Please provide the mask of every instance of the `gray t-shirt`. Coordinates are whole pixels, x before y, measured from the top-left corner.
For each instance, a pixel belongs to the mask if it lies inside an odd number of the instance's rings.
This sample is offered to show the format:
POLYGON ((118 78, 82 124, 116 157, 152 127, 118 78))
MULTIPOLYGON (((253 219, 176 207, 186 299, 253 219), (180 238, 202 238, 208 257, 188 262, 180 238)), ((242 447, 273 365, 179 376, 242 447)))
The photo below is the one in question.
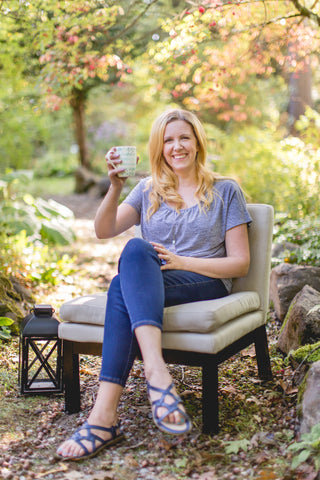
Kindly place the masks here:
MULTIPOLYGON (((147 216, 147 211, 150 205, 149 198, 150 187, 148 183, 149 177, 140 181, 123 202, 130 204, 140 214, 140 221, 142 237, 147 241, 152 241, 160 243, 171 251, 179 255, 202 258, 226 257, 225 240, 226 231, 241 224, 248 223, 252 221, 246 207, 246 203, 241 189, 235 181, 227 179, 219 180, 214 184, 215 193, 214 200, 207 212, 201 212, 197 204, 189 208, 181 209, 179 213, 173 208, 163 202, 148 221, 147 216)), ((229 293, 231 291, 232 279, 222 279, 229 293)))

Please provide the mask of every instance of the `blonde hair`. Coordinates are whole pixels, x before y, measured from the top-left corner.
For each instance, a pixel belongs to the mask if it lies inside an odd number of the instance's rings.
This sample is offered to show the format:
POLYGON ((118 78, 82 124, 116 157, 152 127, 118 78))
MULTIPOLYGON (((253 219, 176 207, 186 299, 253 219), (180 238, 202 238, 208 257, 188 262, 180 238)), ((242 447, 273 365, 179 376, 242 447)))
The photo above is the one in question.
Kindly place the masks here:
POLYGON ((210 170, 206 163, 207 147, 206 133, 199 119, 192 113, 188 111, 180 109, 174 109, 163 112, 154 122, 151 129, 148 147, 151 172, 152 177, 151 182, 152 187, 149 196, 151 205, 148 210, 148 218, 150 218, 157 210, 162 202, 174 203, 177 213, 184 207, 184 201, 177 191, 178 187, 178 178, 171 168, 165 160, 163 155, 164 135, 167 124, 178 120, 182 120, 188 123, 191 127, 196 138, 198 146, 198 150, 195 163, 195 177, 197 186, 195 196, 200 211, 204 211, 208 210, 214 198, 215 193, 213 187, 216 180, 224 178, 220 175, 210 170))

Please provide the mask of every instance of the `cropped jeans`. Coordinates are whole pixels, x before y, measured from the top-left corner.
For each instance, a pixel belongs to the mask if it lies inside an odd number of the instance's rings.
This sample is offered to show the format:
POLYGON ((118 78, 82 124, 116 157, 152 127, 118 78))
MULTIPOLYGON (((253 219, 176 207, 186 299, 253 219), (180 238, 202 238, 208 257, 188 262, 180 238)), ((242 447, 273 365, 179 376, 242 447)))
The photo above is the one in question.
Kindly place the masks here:
POLYGON ((223 297, 229 294, 221 280, 188 271, 178 270, 161 270, 161 261, 152 245, 141 238, 133 238, 128 242, 123 251, 119 261, 118 275, 114 277, 109 288, 106 311, 100 380, 114 383, 124 386, 128 377, 135 358, 139 350, 134 331, 137 327, 144 325, 152 325, 162 330, 163 312, 164 307, 180 304, 223 297))

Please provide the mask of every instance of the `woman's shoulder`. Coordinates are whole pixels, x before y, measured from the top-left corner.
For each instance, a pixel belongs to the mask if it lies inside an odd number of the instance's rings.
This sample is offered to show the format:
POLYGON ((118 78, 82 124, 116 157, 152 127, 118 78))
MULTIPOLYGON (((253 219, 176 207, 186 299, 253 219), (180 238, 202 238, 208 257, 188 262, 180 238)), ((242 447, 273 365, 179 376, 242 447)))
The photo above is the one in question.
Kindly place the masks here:
POLYGON ((151 176, 147 176, 149 177, 143 177, 139 179, 139 180, 134 187, 135 190, 142 192, 146 190, 148 190, 151 185, 151 176))
POLYGON ((216 191, 223 192, 230 191, 241 190, 239 185, 234 179, 230 178, 223 178, 223 177, 215 180, 213 187, 216 191))

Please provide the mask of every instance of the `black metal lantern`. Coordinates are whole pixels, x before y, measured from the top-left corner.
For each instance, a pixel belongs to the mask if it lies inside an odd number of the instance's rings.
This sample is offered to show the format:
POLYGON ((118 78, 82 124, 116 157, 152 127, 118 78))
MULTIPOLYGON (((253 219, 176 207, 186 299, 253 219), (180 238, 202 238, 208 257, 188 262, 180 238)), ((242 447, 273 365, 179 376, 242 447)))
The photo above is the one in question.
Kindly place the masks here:
POLYGON ((21 325, 20 344, 19 381, 21 394, 31 394, 62 393, 63 389, 62 368, 62 359, 61 355, 62 345, 62 341, 58 337, 58 331, 59 321, 54 315, 54 308, 50 305, 39 304, 34 306, 30 314, 25 317, 21 325))

